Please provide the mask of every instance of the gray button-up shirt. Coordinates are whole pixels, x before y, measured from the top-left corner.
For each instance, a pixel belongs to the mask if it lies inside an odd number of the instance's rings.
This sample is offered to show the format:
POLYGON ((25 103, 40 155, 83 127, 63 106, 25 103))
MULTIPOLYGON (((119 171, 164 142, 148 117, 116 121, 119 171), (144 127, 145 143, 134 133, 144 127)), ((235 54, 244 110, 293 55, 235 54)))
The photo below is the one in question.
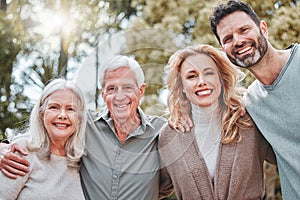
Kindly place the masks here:
POLYGON ((140 108, 138 111, 141 117, 142 124, 134 131, 127 138, 122 145, 119 141, 115 131, 112 119, 109 116, 109 112, 106 110, 101 113, 90 111, 88 115, 88 119, 86 135, 86 142, 87 156, 83 157, 80 171, 83 188, 87 199, 96 200, 116 199, 123 200, 151 200, 158 199, 159 191, 159 172, 160 166, 159 161, 159 157, 157 149, 157 143, 159 132, 166 120, 160 117, 146 116, 140 108))

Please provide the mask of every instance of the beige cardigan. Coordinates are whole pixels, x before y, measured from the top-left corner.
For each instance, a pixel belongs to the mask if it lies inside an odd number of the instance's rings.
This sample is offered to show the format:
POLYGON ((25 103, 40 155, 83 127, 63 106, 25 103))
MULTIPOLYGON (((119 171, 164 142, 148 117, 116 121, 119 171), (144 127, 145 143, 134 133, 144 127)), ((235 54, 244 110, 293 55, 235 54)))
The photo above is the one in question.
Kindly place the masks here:
POLYGON ((276 163, 275 155, 270 145, 259 132, 256 126, 245 130, 241 130, 242 141, 239 144, 233 143, 225 145, 221 144, 219 150, 217 161, 216 171, 214 183, 212 183, 206 164, 199 151, 193 129, 190 133, 180 133, 166 125, 162 130, 159 140, 159 149, 162 166, 162 171, 167 171, 168 176, 162 178, 166 181, 162 184, 170 188, 174 187, 177 199, 194 200, 205 199, 203 200, 226 199, 230 200, 262 199, 264 195, 264 183, 263 164, 264 160, 274 164, 276 163))

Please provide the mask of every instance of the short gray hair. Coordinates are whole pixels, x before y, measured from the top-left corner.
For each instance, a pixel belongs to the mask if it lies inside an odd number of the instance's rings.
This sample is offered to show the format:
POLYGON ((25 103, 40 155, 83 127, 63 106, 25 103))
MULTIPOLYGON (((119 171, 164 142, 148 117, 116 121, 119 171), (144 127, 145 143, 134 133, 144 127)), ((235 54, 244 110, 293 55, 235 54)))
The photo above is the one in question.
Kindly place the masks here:
POLYGON ((104 80, 105 72, 109 70, 113 70, 122 67, 128 67, 134 72, 136 80, 138 87, 140 87, 144 82, 144 73, 139 63, 134 59, 130 57, 122 55, 116 55, 101 67, 99 71, 98 78, 98 88, 101 89, 103 88, 104 84, 104 80))

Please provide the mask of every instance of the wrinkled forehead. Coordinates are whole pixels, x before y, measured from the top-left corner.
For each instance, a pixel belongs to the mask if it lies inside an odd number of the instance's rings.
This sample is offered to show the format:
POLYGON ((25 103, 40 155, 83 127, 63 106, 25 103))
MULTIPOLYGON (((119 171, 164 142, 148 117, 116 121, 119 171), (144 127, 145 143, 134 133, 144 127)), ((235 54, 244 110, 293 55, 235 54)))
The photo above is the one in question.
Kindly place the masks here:
POLYGON ((135 74, 133 70, 126 66, 122 67, 121 67, 114 69, 105 71, 104 80, 104 86, 108 85, 109 84, 137 84, 137 80, 135 76, 135 74))

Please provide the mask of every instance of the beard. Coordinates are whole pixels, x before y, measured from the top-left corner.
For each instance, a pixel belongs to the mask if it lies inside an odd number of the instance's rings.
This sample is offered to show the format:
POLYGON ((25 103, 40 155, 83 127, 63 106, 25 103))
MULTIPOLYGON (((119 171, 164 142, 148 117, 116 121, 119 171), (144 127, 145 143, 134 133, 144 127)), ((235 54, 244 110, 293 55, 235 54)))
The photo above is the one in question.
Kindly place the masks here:
POLYGON ((245 42, 241 44, 243 45, 236 46, 231 53, 231 55, 227 54, 227 56, 232 63, 240 67, 244 68, 248 68, 256 64, 263 58, 266 53, 268 48, 268 44, 266 38, 260 32, 260 34, 257 38, 258 43, 254 42, 256 41, 245 42), (237 49, 248 44, 249 44, 254 48, 255 48, 253 52, 246 55, 241 58, 239 58, 233 55, 236 55, 237 49))

